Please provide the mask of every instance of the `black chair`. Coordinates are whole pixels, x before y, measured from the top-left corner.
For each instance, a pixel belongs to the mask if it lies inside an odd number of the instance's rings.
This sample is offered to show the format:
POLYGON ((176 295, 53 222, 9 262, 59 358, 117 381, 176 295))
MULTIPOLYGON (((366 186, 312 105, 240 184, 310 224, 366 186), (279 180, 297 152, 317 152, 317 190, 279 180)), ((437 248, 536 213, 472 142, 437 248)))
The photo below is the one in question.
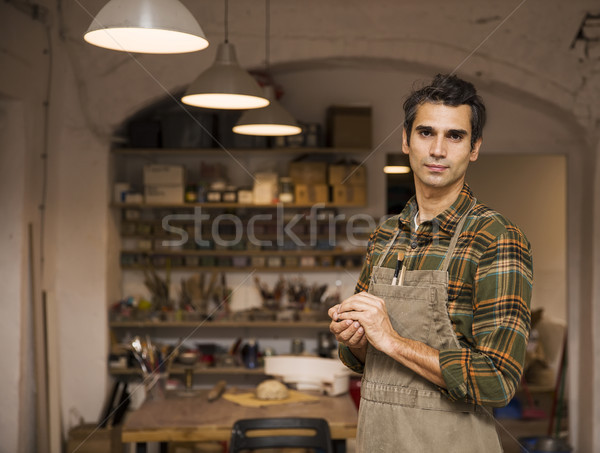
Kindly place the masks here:
POLYGON ((254 450, 264 448, 284 448, 288 447, 311 448, 320 453, 333 453, 331 437, 328 422, 321 418, 305 418, 291 417, 289 418, 261 418, 237 420, 233 426, 230 442, 229 453, 237 453, 244 450, 254 450), (288 435, 248 435, 248 432, 258 430, 309 430, 315 433, 295 433, 288 435))

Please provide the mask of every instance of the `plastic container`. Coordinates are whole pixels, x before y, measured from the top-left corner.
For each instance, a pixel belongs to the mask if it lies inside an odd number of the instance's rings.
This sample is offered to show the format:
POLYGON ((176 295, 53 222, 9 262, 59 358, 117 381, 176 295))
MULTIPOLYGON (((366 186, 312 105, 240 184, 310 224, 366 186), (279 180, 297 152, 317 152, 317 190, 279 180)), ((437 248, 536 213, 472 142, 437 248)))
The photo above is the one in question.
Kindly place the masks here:
POLYGON ((537 439, 534 448, 533 453, 570 453, 573 449, 563 440, 558 438, 548 437, 541 437, 537 439))
POLYGON ((494 417, 498 419, 521 419, 522 413, 522 408, 521 404, 517 398, 513 398, 505 407, 495 408, 493 409, 494 417))

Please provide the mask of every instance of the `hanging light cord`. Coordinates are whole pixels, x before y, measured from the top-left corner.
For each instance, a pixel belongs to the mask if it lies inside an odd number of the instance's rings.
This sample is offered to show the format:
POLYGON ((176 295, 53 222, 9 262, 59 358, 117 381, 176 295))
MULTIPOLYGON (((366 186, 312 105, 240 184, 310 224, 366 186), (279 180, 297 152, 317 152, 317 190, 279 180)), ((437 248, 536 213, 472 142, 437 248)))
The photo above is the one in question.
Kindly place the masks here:
POLYGON ((266 8, 265 31, 265 48, 266 46, 265 53, 265 66, 267 74, 269 73, 270 65, 270 0, 266 0, 266 8))
POLYGON ((228 0, 225 0, 224 5, 225 3, 224 14, 225 14, 224 21, 225 42, 226 43, 228 43, 228 0))

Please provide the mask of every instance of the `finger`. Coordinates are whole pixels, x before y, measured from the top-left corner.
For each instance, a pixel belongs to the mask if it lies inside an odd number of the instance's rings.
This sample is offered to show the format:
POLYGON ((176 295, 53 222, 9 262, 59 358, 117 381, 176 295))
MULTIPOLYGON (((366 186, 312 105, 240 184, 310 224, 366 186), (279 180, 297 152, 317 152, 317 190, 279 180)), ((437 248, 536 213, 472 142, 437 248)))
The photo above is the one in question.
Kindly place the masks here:
POLYGON ((335 321, 337 321, 337 315, 339 311, 340 305, 341 304, 337 304, 329 308, 328 312, 328 316, 335 321))
POLYGON ((359 293, 347 299, 340 304, 339 311, 340 313, 350 311, 363 311, 368 309, 371 307, 380 307, 384 305, 384 301, 378 297, 365 293, 359 293))
POLYGON ((346 330, 350 328, 352 328, 353 320, 348 319, 350 320, 338 321, 332 321, 330 324, 330 331, 336 335, 337 336, 346 330))
POLYGON ((365 334, 364 328, 361 326, 357 328, 355 332, 346 342, 347 345, 350 346, 356 347, 360 346, 367 341, 365 334))
POLYGON ((361 327, 360 323, 351 321, 352 320, 348 320, 343 322, 340 322, 341 326, 338 326, 339 331, 337 332, 336 337, 337 340, 345 344, 350 340, 361 327))
POLYGON ((363 311, 351 311, 349 312, 344 312, 339 314, 338 318, 338 322, 341 323, 349 321, 357 321, 358 323, 362 323, 365 319, 365 312, 363 311))

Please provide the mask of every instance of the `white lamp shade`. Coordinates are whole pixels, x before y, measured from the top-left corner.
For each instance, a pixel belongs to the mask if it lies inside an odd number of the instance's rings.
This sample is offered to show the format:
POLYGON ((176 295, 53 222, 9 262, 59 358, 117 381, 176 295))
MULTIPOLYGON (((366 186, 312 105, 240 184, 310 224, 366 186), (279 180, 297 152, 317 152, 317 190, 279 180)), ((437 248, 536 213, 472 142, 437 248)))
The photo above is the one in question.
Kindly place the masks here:
POLYGON ((212 66, 202 73, 198 77, 190 86, 182 98, 182 102, 189 105, 200 107, 218 109, 252 109, 266 107, 270 101, 264 97, 259 85, 253 77, 238 64, 234 46, 229 43, 221 43, 218 48, 216 60, 212 66))
POLYGON ((114 50, 132 52, 162 54, 194 52, 205 49, 209 44, 200 26, 188 9, 177 0, 110 0, 95 17, 84 36, 85 41, 97 46, 114 50))
POLYGON ((264 108, 246 111, 240 118, 237 123, 233 128, 233 132, 244 135, 267 136, 281 136, 296 135, 302 132, 296 121, 290 113, 282 107, 280 103, 275 98, 275 94, 272 86, 268 85, 263 88, 265 96, 270 100, 270 104, 264 108))

